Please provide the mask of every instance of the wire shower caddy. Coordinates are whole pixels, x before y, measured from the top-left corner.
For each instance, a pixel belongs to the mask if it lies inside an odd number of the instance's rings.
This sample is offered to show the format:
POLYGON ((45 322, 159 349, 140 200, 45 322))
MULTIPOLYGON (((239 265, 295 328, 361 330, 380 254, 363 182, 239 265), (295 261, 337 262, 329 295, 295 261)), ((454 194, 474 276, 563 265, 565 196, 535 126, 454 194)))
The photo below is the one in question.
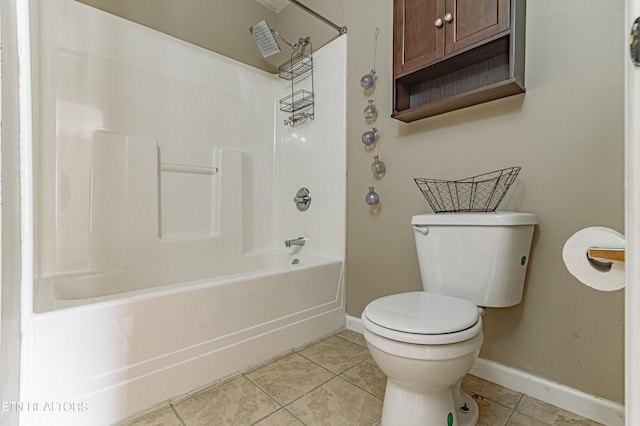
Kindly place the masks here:
POLYGON ((455 181, 421 178, 413 178, 418 187, 435 213, 452 212, 490 212, 495 211, 511 185, 516 179, 521 167, 515 166, 455 181))
POLYGON ((284 120, 284 124, 293 126, 309 119, 313 119, 315 111, 314 98, 313 65, 313 49, 310 37, 305 38, 301 38, 298 43, 299 48, 292 51, 290 60, 282 64, 278 67, 279 71, 279 77, 291 81, 291 94, 284 98, 280 99, 280 110, 291 114, 288 118, 284 120), (303 89, 295 90, 296 84, 303 77, 310 74, 311 80, 311 91, 303 89), (308 46, 308 53, 302 52, 308 46))

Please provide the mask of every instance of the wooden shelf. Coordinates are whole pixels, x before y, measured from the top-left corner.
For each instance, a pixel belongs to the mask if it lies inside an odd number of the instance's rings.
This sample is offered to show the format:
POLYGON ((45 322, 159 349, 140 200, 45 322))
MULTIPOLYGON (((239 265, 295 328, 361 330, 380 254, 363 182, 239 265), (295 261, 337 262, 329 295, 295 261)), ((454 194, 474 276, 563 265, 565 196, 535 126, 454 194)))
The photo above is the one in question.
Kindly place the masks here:
POLYGON ((392 117, 404 122, 411 122, 423 118, 432 116, 478 104, 524 92, 524 88, 518 82, 513 79, 509 79, 495 84, 466 92, 440 100, 431 102, 411 108, 392 114, 392 117))

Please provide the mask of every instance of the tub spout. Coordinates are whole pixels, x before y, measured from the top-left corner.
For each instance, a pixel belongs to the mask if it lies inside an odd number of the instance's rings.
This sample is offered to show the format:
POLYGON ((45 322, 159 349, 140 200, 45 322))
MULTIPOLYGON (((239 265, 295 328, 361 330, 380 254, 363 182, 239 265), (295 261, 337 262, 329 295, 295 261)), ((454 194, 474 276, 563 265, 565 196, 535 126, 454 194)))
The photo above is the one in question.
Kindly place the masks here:
POLYGON ((289 240, 285 240, 285 247, 298 246, 304 246, 306 241, 306 238, 302 237, 298 237, 300 238, 289 240))

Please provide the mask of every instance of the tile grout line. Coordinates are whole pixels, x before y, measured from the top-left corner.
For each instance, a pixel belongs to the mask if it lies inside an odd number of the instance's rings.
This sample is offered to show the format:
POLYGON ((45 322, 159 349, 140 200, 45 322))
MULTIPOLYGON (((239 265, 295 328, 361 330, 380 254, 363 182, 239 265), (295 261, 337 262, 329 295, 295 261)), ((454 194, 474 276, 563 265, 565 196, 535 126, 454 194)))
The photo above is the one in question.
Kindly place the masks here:
POLYGON ((332 371, 313 360, 305 356, 301 353, 299 352, 295 352, 306 360, 311 362, 321 368, 329 372, 335 376, 337 376, 341 373, 335 373, 332 371))
POLYGON ((267 396, 277 404, 278 408, 252 423, 250 425, 254 425, 274 414, 285 407, 282 403, 279 402, 276 398, 246 375, 248 372, 246 374, 242 372, 241 376, 247 380, 267 396))
POLYGON ((253 426, 273 415, 279 411, 283 409, 283 407, 279 407, 279 408, 272 412, 262 417, 251 423, 250 424, 249 426, 253 426))
POLYGON ((517 412, 520 415, 526 418, 531 419, 547 426, 552 426, 552 425, 543 420, 539 419, 534 416, 520 412, 519 408, 525 397, 528 397, 523 392, 520 397, 516 403, 514 407, 512 415, 511 415, 509 421, 513 415, 517 412))
POLYGON ((312 389, 300 396, 288 403, 283 408, 304 425, 306 426, 306 423, 297 417, 289 408, 293 404, 316 390, 326 385, 330 382, 337 379, 341 379, 350 384, 364 391, 370 395, 380 400, 382 399, 378 397, 363 389, 347 380, 339 375, 335 374, 333 375, 335 376, 328 380, 312 389))
POLYGON ((307 426, 307 423, 306 423, 287 408, 285 407, 283 407, 283 411, 284 409, 290 415, 302 424, 302 425, 307 426))
POLYGON ((510 412, 504 424, 504 426, 508 426, 510 423, 512 418, 516 412, 516 408, 519 404, 524 395, 522 394, 521 393, 517 400, 510 412))
MULTIPOLYGON (((368 359, 372 358, 370 355, 364 359, 358 362, 340 373, 335 373, 329 370, 325 367, 310 359, 306 357, 302 354, 296 351, 299 355, 311 362, 328 371, 335 376, 331 379, 330 379, 307 393, 309 393, 321 386, 327 383, 337 377, 339 377, 344 380, 348 383, 354 386, 379 400, 384 400, 378 396, 347 379, 343 374, 368 360, 368 359)), ((338 334, 329 337, 337 337, 343 340, 360 347, 368 350, 368 347, 359 344, 338 334)), ((296 400, 300 399, 302 396, 296 399, 296 400)), ((294 402, 293 400, 290 404, 294 402)))
POLYGON ((349 383, 355 386, 373 396, 381 400, 385 400, 382 398, 374 394, 368 390, 357 384, 353 382, 343 375, 347 372, 368 360, 373 358, 370 355, 369 357, 359 362, 353 366, 336 376, 340 377, 345 380, 349 383))
MULTIPOLYGON (((255 368, 241 374, 277 403, 282 408, 302 424, 306 424, 294 414, 289 408, 292 404, 330 382, 338 377, 350 384, 364 391, 368 394, 380 400, 380 398, 343 377, 341 375, 370 358, 369 356, 339 373, 335 373, 324 366, 302 354, 301 352, 333 337, 337 337, 358 347, 366 349, 366 347, 336 334, 332 334, 315 342, 294 350, 290 353, 262 365, 261 367, 266 366, 283 358, 292 354, 297 354, 302 358, 325 371, 329 372, 332 377, 287 403, 283 404, 276 400, 268 391, 252 380, 246 375, 260 368, 255 368)), ((263 420, 275 412, 258 420, 256 423, 263 420)))
MULTIPOLYGON (((304 359, 321 368, 331 374, 333 376, 327 380, 316 386, 310 390, 304 393, 300 396, 291 401, 282 407, 286 407, 290 405, 294 402, 298 400, 334 379, 339 376, 337 374, 327 368, 312 360, 306 357, 302 354, 295 350, 294 353, 300 356, 304 359)), ((305 347, 302 351, 309 347, 305 347)))
MULTIPOLYGON (((290 410, 290 406, 304 397, 322 387, 326 385, 330 382, 339 378, 352 385, 362 390, 376 398, 380 400, 382 399, 363 389, 337 374, 332 373, 334 376, 328 380, 317 386, 283 406, 283 409, 286 411, 297 420, 304 425, 307 426, 307 424, 297 416, 290 410)), ((377 424, 379 423, 374 423, 374 426, 377 424)), ((380 420, 376 421, 380 423, 380 420)))
MULTIPOLYGON (((272 361, 275 362, 292 354, 296 354, 315 365, 330 373, 332 377, 316 386, 285 404, 281 403, 265 389, 251 379, 246 375, 260 368, 257 368, 241 374, 244 377, 266 394, 279 405, 278 409, 253 423, 255 424, 263 420, 281 409, 284 410, 301 423, 306 426, 306 424, 293 413, 288 407, 297 401, 331 381, 335 379, 338 375, 319 364, 301 354, 296 349, 293 352, 272 361)), ((271 362, 264 364, 260 367, 261 368, 271 364, 271 362)), ((299 350, 303 350, 313 345, 314 344, 306 346, 299 350)))
POLYGON ((295 351, 297 350, 291 349, 275 357, 255 365, 246 370, 238 372, 232 377, 236 377, 242 375, 251 374, 251 373, 264 367, 287 357, 297 352, 295 351))
MULTIPOLYGON (((334 377, 326 381, 320 385, 306 393, 303 396, 311 392, 321 386, 338 377, 355 386, 373 396, 379 399, 382 399, 375 395, 344 377, 343 378, 343 374, 355 367, 359 365, 370 358, 370 356, 348 368, 340 373, 335 373, 310 359, 301 354, 300 356, 331 373, 334 377)), ((300 397, 295 400, 300 398, 300 397)))
POLYGON ((330 382, 338 377, 339 376, 335 375, 333 377, 326 381, 316 386, 310 390, 297 397, 282 407, 287 409, 294 403, 323 386, 330 382))
POLYGON ((187 426, 185 421, 184 421, 180 415, 177 410, 172 403, 169 403, 169 406, 171 410, 183 426, 187 426))
MULTIPOLYGON (((244 374, 241 375, 262 392, 279 405, 279 409, 284 407, 284 404, 281 403, 272 395, 265 389, 244 374)), ((264 417, 267 417, 274 413, 271 413, 264 417)), ((274 412, 277 411, 276 409, 274 412)))
POLYGON ((367 347, 365 342, 365 345, 362 345, 352 340, 351 340, 339 335, 340 334, 336 334, 335 336, 347 341, 355 344, 361 347, 367 348, 368 350, 368 345, 367 347))
MULTIPOLYGON (((371 357, 370 355, 363 360, 358 362, 352 366, 343 371, 339 373, 335 373, 327 368, 323 366, 311 359, 305 356, 298 351, 294 351, 294 352, 311 362, 328 371, 336 376, 339 376, 345 372, 371 357)), ((332 337, 337 337, 345 341, 360 347, 368 350, 369 349, 365 346, 360 345, 350 340, 344 338, 336 334, 334 335, 322 340, 327 340, 332 337)), ((306 347, 299 351, 305 350, 314 345, 309 345, 311 346, 306 347)), ((316 343, 320 343, 320 341, 316 343)))

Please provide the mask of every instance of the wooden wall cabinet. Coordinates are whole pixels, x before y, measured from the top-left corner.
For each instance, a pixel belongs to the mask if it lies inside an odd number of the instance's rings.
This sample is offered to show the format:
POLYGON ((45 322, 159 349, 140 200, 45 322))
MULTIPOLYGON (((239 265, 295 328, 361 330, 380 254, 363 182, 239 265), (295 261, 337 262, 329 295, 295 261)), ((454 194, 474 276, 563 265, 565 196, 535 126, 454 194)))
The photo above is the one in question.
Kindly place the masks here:
POLYGON ((392 117, 402 121, 408 122, 500 98, 524 92, 525 0, 394 0, 394 84, 392 117))

